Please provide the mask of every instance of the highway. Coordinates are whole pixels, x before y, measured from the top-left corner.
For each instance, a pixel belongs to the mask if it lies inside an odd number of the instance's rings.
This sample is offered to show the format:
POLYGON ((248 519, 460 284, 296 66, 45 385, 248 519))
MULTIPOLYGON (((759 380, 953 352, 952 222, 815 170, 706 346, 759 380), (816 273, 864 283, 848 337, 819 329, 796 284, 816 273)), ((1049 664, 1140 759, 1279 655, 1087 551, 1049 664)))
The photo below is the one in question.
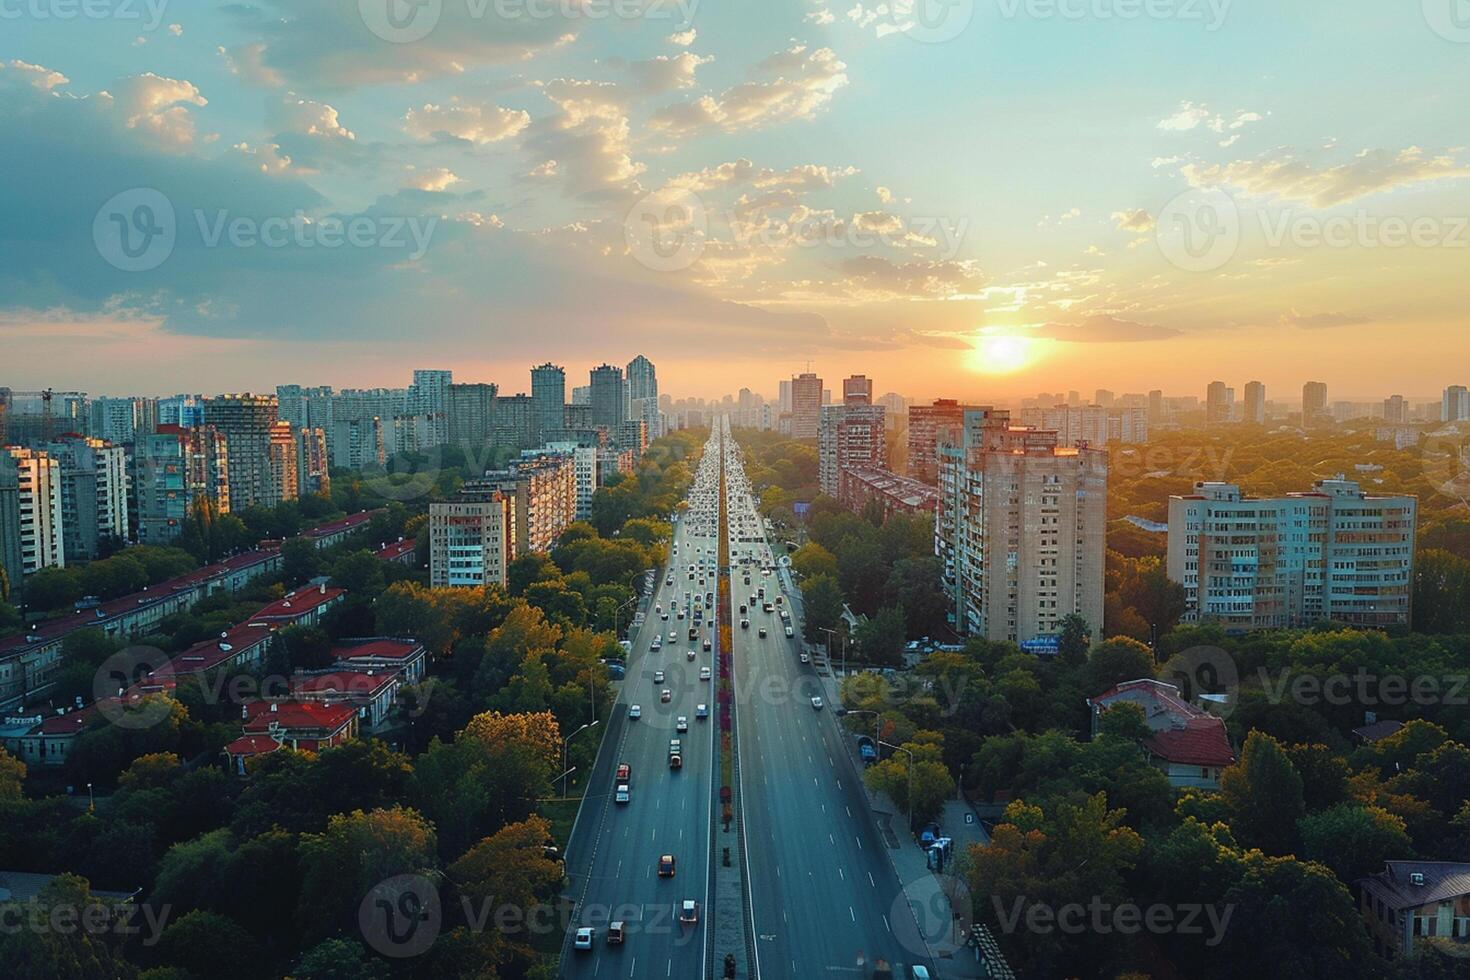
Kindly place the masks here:
POLYGON ((734 667, 739 724, 741 778, 747 836, 753 843, 748 856, 759 977, 870 976, 877 959, 888 961, 896 978, 916 963, 934 969, 860 785, 831 704, 816 710, 810 699, 826 696, 811 665, 799 662, 800 626, 793 615, 794 638, 786 638, 778 610, 791 604, 775 572, 762 576, 760 569, 775 566, 758 513, 750 506, 737 450, 726 460, 732 554, 756 559, 748 587, 738 563, 732 574, 734 667), (762 586, 773 605, 777 594, 784 600, 771 614, 752 607, 749 628, 741 629, 739 606, 762 586), (760 540, 740 543, 741 536, 760 540))
POLYGON ((702 606, 705 593, 717 592, 714 567, 687 574, 690 564, 712 563, 717 544, 718 450, 707 446, 690 493, 691 509, 676 522, 668 567, 660 572, 645 622, 633 637, 625 677, 568 849, 568 895, 577 902, 563 952, 561 976, 572 978, 702 978, 706 976, 715 730, 717 726, 714 681, 700 679, 700 668, 714 668, 719 640, 712 609, 703 609, 696 641, 688 639, 692 620, 685 597, 702 606), (631 766, 628 803, 615 802, 617 765, 631 766), (698 902, 698 922, 691 926, 678 921, 683 901, 698 902), (674 771, 669 764, 669 742, 675 737, 681 740, 683 767, 674 771), (625 941, 619 945, 607 944, 609 922, 625 921, 625 941), (595 929, 591 950, 576 949, 575 933, 581 926, 595 929), (658 877, 657 864, 666 853, 677 859, 674 877, 658 877), (709 717, 697 718, 696 705, 709 705, 709 717), (687 719, 688 733, 675 731, 678 717, 687 719), (637 721, 628 716, 633 704, 642 710, 637 721), (670 690, 671 701, 661 702, 663 689, 670 690), (661 650, 649 650, 657 636, 661 650), (712 650, 702 650, 707 637, 712 650), (663 682, 653 679, 664 670, 663 682))

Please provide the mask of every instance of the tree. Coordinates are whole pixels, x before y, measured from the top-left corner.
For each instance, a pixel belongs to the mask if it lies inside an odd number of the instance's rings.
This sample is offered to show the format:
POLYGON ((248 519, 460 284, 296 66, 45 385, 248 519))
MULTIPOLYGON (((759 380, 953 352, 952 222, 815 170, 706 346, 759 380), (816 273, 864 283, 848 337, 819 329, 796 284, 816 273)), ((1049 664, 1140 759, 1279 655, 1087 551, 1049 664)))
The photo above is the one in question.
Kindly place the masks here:
POLYGON ((432 826, 415 810, 396 805, 390 809, 333 814, 322 834, 303 834, 300 845, 303 880, 296 918, 307 938, 318 939, 340 932, 346 934, 356 928, 359 905, 376 885, 394 876, 408 874, 434 875, 437 843, 432 826))
POLYGON ((385 564, 371 552, 364 549, 349 553, 336 560, 330 567, 331 585, 344 589, 354 596, 377 597, 386 587, 385 564))
MULTIPOLYGON (((552 840, 549 822, 538 816, 530 816, 526 820, 506 825, 471 848, 450 866, 447 873, 469 908, 480 914, 505 908, 529 910, 553 898, 562 880, 562 864, 544 854, 545 845, 552 840)), ((502 931, 490 930, 497 937, 526 938, 530 917, 526 916, 519 927, 502 931)))
POLYGON ((1296 842, 1296 823, 1305 813, 1303 782, 1281 744, 1272 737, 1253 731, 1247 738, 1237 763, 1227 768, 1221 776, 1221 794, 1231 814, 1231 829, 1239 840, 1271 854, 1290 854, 1296 842))
POLYGON ((1139 641, 1126 637, 1115 637, 1100 644, 1093 649, 1085 667, 1087 691, 1088 695, 1097 695, 1124 681, 1154 677, 1155 669, 1153 654, 1150 648, 1139 641))
POLYGON ((825 575, 835 579, 837 574, 837 561, 830 551, 814 541, 809 541, 801 546, 791 557, 791 567, 805 580, 825 575))
POLYGON ((368 953, 359 941, 343 938, 334 938, 325 940, 306 952, 291 975, 297 980, 385 980, 389 975, 387 968, 382 962, 368 953))
POLYGON ((39 569, 24 581, 26 603, 32 610, 49 611, 71 605, 84 594, 79 572, 74 568, 50 566, 39 569))
POLYGON ((0 964, 4 964, 5 975, 16 980, 49 980, 60 976, 80 980, 132 980, 138 972, 109 942, 109 937, 92 929, 22 928, 24 922, 72 921, 110 921, 111 913, 107 904, 92 897, 87 879, 73 874, 64 874, 43 886, 33 909, 25 910, 23 919, 12 918, 12 910, 0 902, 0 911, 5 913, 6 928, 0 929, 0 964), (53 921, 52 914, 66 918, 53 921))
POLYGON ((560 728, 554 715, 548 711, 530 713, 508 714, 491 711, 477 715, 471 719, 464 731, 465 736, 479 739, 492 746, 497 746, 512 742, 519 742, 532 747, 549 766, 555 766, 559 761, 561 746, 560 728))
POLYGON ((27 772, 25 764, 0 747, 0 802, 23 800, 23 785, 27 772))
POLYGON ((507 589, 512 596, 522 596, 530 585, 539 582, 557 579, 561 576, 561 571, 549 556, 538 552, 530 552, 517 556, 511 563, 507 571, 507 589))
POLYGON ((905 627, 903 610, 886 606, 875 615, 860 623, 854 635, 865 661, 896 666, 901 664, 905 638, 905 627))
POLYGON ((1136 744, 1147 738, 1152 734, 1141 706, 1135 703, 1123 701, 1115 704, 1103 713, 1100 719, 1100 734, 1129 741, 1136 744))
POLYGON ((1059 660, 1065 664, 1075 666, 1083 664, 1086 660, 1091 640, 1091 627, 1084 618, 1072 612, 1062 619, 1058 648, 1059 660))
POLYGON ((1382 869, 1386 860, 1409 857, 1413 850, 1403 819, 1379 807, 1342 804, 1327 810, 1301 818, 1298 825, 1304 858, 1321 862, 1331 868, 1341 881, 1350 883, 1382 869))
POLYGON ((173 921, 166 927, 153 952, 159 963, 181 969, 196 977, 219 977, 225 980, 249 980, 256 975, 262 951, 259 944, 246 930, 229 918, 214 912, 195 909, 188 912, 173 921))
POLYGON ((843 606, 842 593, 836 581, 830 576, 820 575, 807 581, 803 588, 804 612, 803 637, 809 643, 816 644, 824 641, 824 629, 835 629, 842 620, 843 606))
POLYGON ((895 563, 884 587, 884 602, 901 609, 904 615, 906 632, 909 637, 933 636, 946 626, 949 600, 942 587, 940 562, 933 557, 901 559, 895 563))
POLYGON ((297 537, 283 541, 280 549, 282 560, 282 575, 288 584, 301 584, 317 576, 321 567, 321 556, 315 542, 297 537))

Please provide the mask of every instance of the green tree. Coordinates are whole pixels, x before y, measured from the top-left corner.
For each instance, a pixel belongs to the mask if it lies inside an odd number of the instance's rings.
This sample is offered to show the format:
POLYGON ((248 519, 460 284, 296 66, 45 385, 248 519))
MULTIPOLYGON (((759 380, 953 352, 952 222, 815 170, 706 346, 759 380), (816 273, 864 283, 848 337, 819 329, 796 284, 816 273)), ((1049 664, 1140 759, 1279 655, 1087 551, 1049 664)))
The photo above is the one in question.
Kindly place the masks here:
POLYGON ((1155 677, 1155 666, 1153 653, 1147 645, 1127 637, 1114 637, 1096 646, 1092 651, 1084 671, 1088 695, 1100 694, 1119 683, 1130 680, 1155 677))
POLYGON ((792 554, 791 563, 794 570, 804 579, 810 579, 824 575, 835 579, 837 575, 837 561, 830 551, 813 541, 809 541, 792 554))
POLYGON ((825 641, 824 629, 835 629, 842 620, 843 606, 842 592, 835 580, 829 576, 820 575, 805 582, 802 590, 804 607, 803 637, 809 643, 816 644, 825 641))
POLYGON ((1341 881, 1349 883, 1382 869, 1386 860, 1409 857, 1413 850, 1403 819, 1378 807, 1368 807, 1351 804, 1342 804, 1321 812, 1304 817, 1298 823, 1303 858, 1320 862, 1331 868, 1341 881))
POLYGON ((886 607, 879 610, 877 614, 859 623, 855 634, 855 638, 865 660, 869 662, 896 666, 901 664, 905 640, 905 627, 903 610, 892 607, 886 607))
POLYGON ((263 952, 259 943, 241 926, 229 918, 214 912, 195 909, 185 913, 165 927, 152 953, 158 963, 184 970, 194 977, 218 977, 224 980, 249 980, 258 975, 259 963, 263 952))
POLYGON ((1296 823, 1305 813, 1303 782, 1283 747, 1277 740, 1259 732, 1252 732, 1246 740, 1237 763, 1227 768, 1221 776, 1221 795, 1231 814, 1230 826, 1238 839, 1269 854, 1286 854, 1292 851, 1296 842, 1296 823))
POLYGON ((1086 660, 1091 641, 1091 627, 1084 618, 1072 612, 1062 618, 1058 649, 1059 658, 1062 663, 1074 666, 1083 664, 1086 660))
POLYGON ((331 815, 324 833, 302 835, 300 849, 303 877, 296 917, 307 938, 319 940, 338 932, 347 934, 356 928, 359 905, 377 884, 398 875, 415 874, 434 875, 437 866, 435 834, 432 825, 416 811, 396 805, 390 809, 361 810, 331 815))
POLYGON ((382 962, 369 954, 359 941, 343 938, 334 938, 325 940, 304 953, 297 967, 291 974, 297 980, 385 980, 389 975, 387 968, 382 962))

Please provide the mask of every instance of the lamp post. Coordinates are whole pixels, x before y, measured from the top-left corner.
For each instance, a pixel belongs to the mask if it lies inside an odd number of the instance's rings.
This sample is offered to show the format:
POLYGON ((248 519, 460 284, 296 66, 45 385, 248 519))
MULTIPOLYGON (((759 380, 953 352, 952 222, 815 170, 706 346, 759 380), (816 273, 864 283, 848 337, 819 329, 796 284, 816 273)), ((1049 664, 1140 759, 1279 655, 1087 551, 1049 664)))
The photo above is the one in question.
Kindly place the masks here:
MULTIPOLYGON (((844 631, 840 636, 842 653, 841 675, 845 676, 846 660, 846 649, 847 635, 844 631)), ((819 627, 820 630, 828 634, 828 641, 827 645, 828 657, 830 663, 830 643, 831 637, 839 635, 836 629, 819 627)))
POLYGON ((590 728, 594 727, 600 723, 596 719, 579 728, 562 740, 562 796, 566 797, 566 780, 569 773, 567 766, 567 754, 570 741, 579 733, 590 728))
POLYGON ((908 757, 908 822, 911 835, 913 830, 912 820, 913 812, 913 773, 914 755, 912 751, 891 743, 881 741, 877 744, 905 753, 908 757))
POLYGON ((874 710, 859 709, 855 710, 846 710, 847 716, 856 715, 872 715, 874 718, 874 739, 875 745, 879 740, 879 729, 881 722, 881 712, 874 710))

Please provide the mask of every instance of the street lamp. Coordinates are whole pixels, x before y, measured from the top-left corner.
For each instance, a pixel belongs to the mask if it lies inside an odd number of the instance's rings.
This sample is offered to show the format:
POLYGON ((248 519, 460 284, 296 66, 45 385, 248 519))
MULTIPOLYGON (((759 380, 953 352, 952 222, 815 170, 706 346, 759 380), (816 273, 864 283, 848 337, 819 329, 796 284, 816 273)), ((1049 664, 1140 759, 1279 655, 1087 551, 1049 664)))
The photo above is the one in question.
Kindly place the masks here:
POLYGON ((879 741, 879 746, 885 746, 904 753, 908 756, 908 822, 911 835, 913 828, 913 775, 914 755, 912 751, 891 743, 879 741))
MULTIPOLYGON (((841 635, 842 660, 841 669, 841 674, 845 676, 846 670, 846 651, 847 635, 845 631, 841 635)), ((830 662, 830 641, 832 636, 838 635, 837 630, 830 628, 818 628, 829 635, 827 647, 828 651, 828 658, 830 662)))
POLYGON ((857 709, 845 711, 848 716, 857 715, 871 715, 875 718, 874 725, 874 740, 876 744, 879 740, 879 728, 881 724, 881 712, 875 710, 857 709))
POLYGON ((562 740, 562 795, 564 799, 566 795, 566 781, 569 771, 567 768, 567 754, 569 742, 579 733, 590 728, 594 727, 600 723, 596 719, 579 728, 562 740))

